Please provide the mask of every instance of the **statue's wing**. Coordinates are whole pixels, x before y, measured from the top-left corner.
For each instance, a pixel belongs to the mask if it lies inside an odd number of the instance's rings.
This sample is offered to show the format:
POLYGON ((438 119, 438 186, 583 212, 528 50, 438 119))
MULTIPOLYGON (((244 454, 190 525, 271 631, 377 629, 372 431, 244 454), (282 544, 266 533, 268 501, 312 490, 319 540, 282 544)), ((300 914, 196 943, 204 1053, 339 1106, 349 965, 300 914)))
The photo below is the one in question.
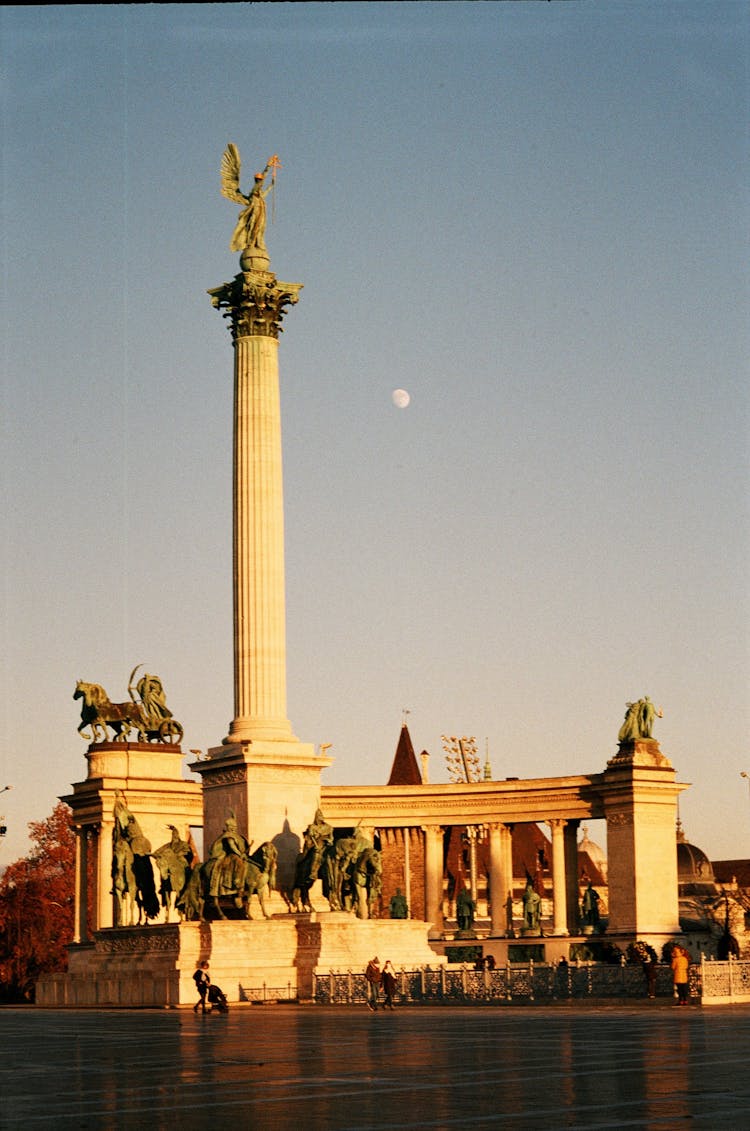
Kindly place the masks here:
POLYGON ((220 171, 221 179, 221 193, 228 199, 238 203, 246 203, 246 198, 240 191, 240 174, 241 164, 239 152, 235 144, 230 142, 227 146, 222 158, 220 171))

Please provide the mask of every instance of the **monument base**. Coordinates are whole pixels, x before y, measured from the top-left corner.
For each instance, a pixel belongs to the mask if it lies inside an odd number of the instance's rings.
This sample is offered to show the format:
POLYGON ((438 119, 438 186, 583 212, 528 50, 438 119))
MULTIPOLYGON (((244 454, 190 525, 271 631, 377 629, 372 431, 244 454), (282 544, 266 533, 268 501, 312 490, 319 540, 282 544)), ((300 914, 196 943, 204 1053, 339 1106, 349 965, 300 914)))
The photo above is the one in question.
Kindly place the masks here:
POLYGON ((341 911, 282 915, 266 920, 187 923, 135 928, 112 928, 97 932, 94 944, 70 946, 68 973, 43 976, 37 984, 36 1004, 43 1007, 170 1008, 194 1005, 198 998, 192 975, 200 961, 208 961, 211 980, 223 990, 230 1002, 261 1000, 309 1000, 313 998, 314 974, 327 974, 333 969, 362 973, 373 955, 407 970, 446 962, 427 945, 427 923, 414 920, 362 920, 341 911))
POLYGON ((295 863, 301 848, 304 831, 313 820, 320 803, 320 777, 322 770, 331 765, 331 758, 316 755, 313 745, 293 740, 255 740, 212 748, 207 759, 192 763, 190 769, 203 778, 204 850, 220 835, 228 814, 234 812, 240 829, 252 843, 253 850, 266 841, 273 843, 278 852, 277 887, 285 891, 292 886, 295 863))

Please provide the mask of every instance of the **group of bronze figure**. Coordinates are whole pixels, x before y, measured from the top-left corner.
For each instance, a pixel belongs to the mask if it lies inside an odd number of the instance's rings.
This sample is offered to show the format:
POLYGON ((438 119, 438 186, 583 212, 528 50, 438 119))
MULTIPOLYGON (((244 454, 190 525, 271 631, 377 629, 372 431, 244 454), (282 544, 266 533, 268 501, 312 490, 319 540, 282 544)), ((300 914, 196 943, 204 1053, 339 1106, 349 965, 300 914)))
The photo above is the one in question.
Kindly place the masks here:
POLYGON ((279 890, 289 911, 311 911, 310 890, 319 877, 331 910, 353 912, 361 919, 371 918, 381 890, 381 854, 357 830, 353 836, 336 838, 319 809, 312 824, 305 831, 302 851, 298 854, 292 886, 277 888, 277 848, 267 841, 254 851, 239 830, 235 815, 228 815, 223 830, 210 847, 205 861, 199 864, 193 844, 180 838, 178 830, 170 824, 171 840, 153 852, 121 792, 117 791, 114 812, 112 875, 116 926, 142 925, 163 915, 187 921, 201 919, 252 918, 251 901, 256 896, 264 919, 270 917, 266 902, 272 890, 279 890))
POLYGON ((73 698, 82 700, 81 719, 78 730, 82 737, 91 742, 107 741, 109 727, 114 742, 127 742, 132 731, 136 732, 138 742, 180 743, 184 733, 182 725, 176 720, 166 704, 166 698, 162 682, 158 676, 146 673, 133 685, 136 672, 141 665, 137 665, 131 673, 128 689, 130 700, 122 703, 112 703, 102 685, 78 680, 73 698))
MULTIPOLYGON (((264 919, 269 917, 266 901, 271 891, 279 890, 290 912, 312 911, 311 890, 318 879, 331 910, 355 913, 359 919, 371 919, 382 893, 382 855, 357 828, 352 835, 336 837, 319 808, 304 833, 291 884, 277 887, 277 848, 269 841, 254 850, 239 830, 234 815, 228 816, 221 834, 213 842, 204 863, 199 863, 192 844, 181 839, 176 828, 170 824, 171 840, 154 852, 118 790, 114 813, 112 877, 116 906, 115 925, 138 925, 165 914, 168 922, 173 914, 184 920, 236 917, 251 918, 251 898, 256 895, 264 919)), ((84 699, 79 732, 92 742, 107 740, 107 726, 113 731, 113 741, 126 741, 134 728, 140 741, 180 742, 183 731, 167 707, 161 679, 146 673, 133 688, 136 666, 129 680, 130 703, 112 704, 99 684, 78 683, 73 697, 84 699)), ((629 704, 618 737, 620 744, 651 738, 654 719, 662 715, 648 697, 629 704)), ((529 877, 523 897, 525 934, 540 930, 540 900, 529 877)), ((598 924, 598 909, 593 902, 596 893, 589 887, 584 899, 583 922, 594 929, 598 924)), ((472 930, 475 908, 464 903, 457 907, 458 928, 465 933, 472 930)))

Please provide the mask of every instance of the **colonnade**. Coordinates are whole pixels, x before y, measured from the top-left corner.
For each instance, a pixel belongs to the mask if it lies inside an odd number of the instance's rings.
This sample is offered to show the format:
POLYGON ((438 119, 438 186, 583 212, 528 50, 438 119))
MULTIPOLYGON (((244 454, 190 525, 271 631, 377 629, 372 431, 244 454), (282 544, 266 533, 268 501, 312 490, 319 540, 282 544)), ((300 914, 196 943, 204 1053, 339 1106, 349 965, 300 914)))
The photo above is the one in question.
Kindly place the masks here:
MULTIPOLYGON (((481 826, 467 826, 470 867, 469 882, 472 899, 476 901, 478 876, 476 847, 479 836, 484 833, 489 843, 489 889, 490 935, 505 936, 513 923, 508 901, 512 899, 513 888, 512 825, 497 821, 481 826)), ((552 868, 553 935, 562 936, 578 932, 578 890, 577 833, 580 821, 555 818, 548 821, 551 834, 552 868)), ((424 870, 425 916, 433 935, 440 935, 444 928, 443 901, 444 877, 444 842, 446 827, 439 825, 424 825, 420 827, 424 837, 424 870)), ((408 890, 410 865, 407 855, 404 870, 404 886, 408 890)), ((405 846, 409 843, 408 829, 403 829, 405 846)))

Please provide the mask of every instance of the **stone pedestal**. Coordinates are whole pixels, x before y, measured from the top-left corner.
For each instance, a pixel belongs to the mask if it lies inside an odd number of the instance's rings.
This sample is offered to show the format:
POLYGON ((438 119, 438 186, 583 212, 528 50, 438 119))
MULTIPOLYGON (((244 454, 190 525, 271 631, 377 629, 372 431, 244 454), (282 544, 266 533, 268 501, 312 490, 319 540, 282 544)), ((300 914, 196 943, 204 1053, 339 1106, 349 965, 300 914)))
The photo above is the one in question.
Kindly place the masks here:
POLYGON ((427 923, 411 920, 358 920, 348 913, 328 913, 276 916, 269 920, 188 923, 138 928, 114 928, 96 933, 95 944, 70 947, 68 973, 43 976, 37 986, 37 1004, 44 1007, 74 1006, 125 1007, 173 1007, 193 1005, 198 998, 192 976, 199 962, 208 960, 212 981, 222 989, 230 1002, 256 999, 309 1000, 313 995, 314 974, 326 974, 333 970, 361 973, 374 955, 407 969, 442 965, 446 959, 432 951, 426 941, 427 923))
POLYGON ((188 826, 200 827, 203 821, 200 783, 182 778, 182 751, 179 746, 168 744, 104 742, 90 745, 87 752, 88 772, 87 780, 73 784, 73 794, 60 798, 72 808, 72 817, 77 836, 76 877, 76 916, 73 941, 83 943, 87 938, 87 910, 95 930, 112 926, 115 920, 112 890, 112 835, 114 823, 113 812, 117 790, 124 794, 128 806, 154 850, 170 840, 170 823, 177 828, 181 837, 186 837, 188 826), (88 907, 87 878, 89 860, 93 861, 94 890, 88 907))
POLYGON ((332 763, 330 758, 316 756, 312 745, 293 741, 254 741, 250 743, 226 745, 211 749, 207 760, 193 763, 190 768, 203 779, 204 845, 206 850, 220 834, 230 810, 236 815, 240 830, 245 832, 254 849, 266 841, 272 842, 278 850, 277 885, 281 890, 291 886, 296 858, 301 848, 304 829, 311 823, 320 804, 320 773, 332 763))
POLYGON ((607 835, 609 904, 608 936, 642 939, 656 946, 679 933, 676 828, 678 794, 687 786, 677 783, 674 769, 653 738, 621 743, 618 754, 611 759, 604 774, 607 835))

